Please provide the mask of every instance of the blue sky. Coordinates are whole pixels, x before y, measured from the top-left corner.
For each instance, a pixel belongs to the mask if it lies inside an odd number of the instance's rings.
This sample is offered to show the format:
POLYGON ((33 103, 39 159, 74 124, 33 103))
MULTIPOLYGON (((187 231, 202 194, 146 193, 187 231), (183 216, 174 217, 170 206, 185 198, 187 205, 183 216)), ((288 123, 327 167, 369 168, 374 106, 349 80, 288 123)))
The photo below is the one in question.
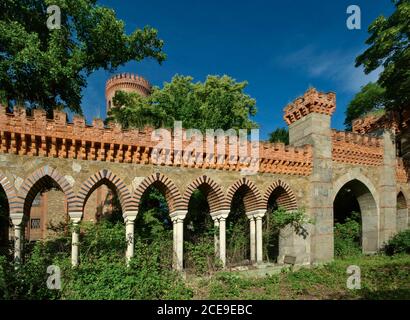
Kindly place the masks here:
MULTIPOLYGON (((261 139, 265 139, 268 133, 276 128, 285 126, 283 119, 283 107, 304 92, 311 85, 322 91, 335 91, 337 95, 337 108, 332 121, 332 127, 343 130, 344 112, 349 102, 362 85, 377 79, 377 72, 367 75, 354 66, 355 57, 366 48, 367 30, 369 24, 379 15, 389 16, 395 9, 389 0, 346 0, 325 1, 321 0, 275 1, 261 0, 245 1, 223 0, 193 1, 166 1, 160 0, 152 1, 104 0, 99 2, 115 10, 118 18, 125 21, 127 32, 149 25, 158 29, 159 35, 165 42, 164 50, 168 58, 162 65, 148 59, 138 63, 130 62, 116 71, 141 74, 154 85, 160 86, 171 79, 174 74, 190 75, 202 82, 208 74, 229 75, 239 81, 248 81, 247 93, 257 100, 258 112, 254 119, 260 126, 261 139), (352 4, 359 5, 361 9, 362 30, 350 30, 346 27, 347 7, 352 4)), ((83 93, 83 110, 88 123, 95 117, 105 118, 105 100, 104 95, 105 81, 111 74, 101 70, 92 74, 83 93)))

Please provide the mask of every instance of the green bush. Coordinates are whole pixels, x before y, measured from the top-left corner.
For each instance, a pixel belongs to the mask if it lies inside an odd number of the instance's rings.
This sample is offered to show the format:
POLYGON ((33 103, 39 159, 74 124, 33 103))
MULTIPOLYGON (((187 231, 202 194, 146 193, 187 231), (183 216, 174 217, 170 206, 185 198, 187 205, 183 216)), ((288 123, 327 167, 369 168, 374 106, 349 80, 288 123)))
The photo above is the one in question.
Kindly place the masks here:
POLYGON ((407 230, 403 231, 402 231, 397 234, 391 239, 390 239, 386 245, 385 244, 384 250, 386 254, 391 255, 399 253, 405 253, 410 254, 410 229, 407 230))
POLYGON ((340 257, 344 257, 353 256, 361 254, 360 239, 361 235, 361 231, 360 214, 358 213, 352 212, 351 216, 346 218, 345 223, 335 223, 334 230, 334 246, 335 256, 340 257))

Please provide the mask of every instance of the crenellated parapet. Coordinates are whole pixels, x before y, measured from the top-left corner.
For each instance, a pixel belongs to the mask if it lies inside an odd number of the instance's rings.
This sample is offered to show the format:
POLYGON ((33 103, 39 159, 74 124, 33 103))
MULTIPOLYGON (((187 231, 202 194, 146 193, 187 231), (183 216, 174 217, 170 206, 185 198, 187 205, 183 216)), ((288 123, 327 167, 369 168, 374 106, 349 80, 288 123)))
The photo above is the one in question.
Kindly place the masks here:
POLYGON ((332 157, 333 161, 351 164, 367 165, 372 166, 379 166, 383 165, 383 139, 377 137, 349 132, 332 130, 332 157))
POLYGON ((74 116, 72 123, 67 122, 67 115, 60 111, 55 111, 52 119, 48 119, 45 112, 41 110, 33 110, 32 116, 27 116, 25 109, 15 107, 13 113, 7 113, 5 108, 0 107, 0 152, 22 155, 124 163, 147 164, 154 164, 195 168, 237 171, 248 168, 259 162, 259 172, 278 173, 300 175, 310 175, 312 166, 312 146, 293 147, 277 144, 259 143, 259 152, 255 152, 255 148, 251 142, 239 143, 237 148, 245 152, 245 156, 231 156, 231 141, 225 136, 225 146, 221 149, 216 138, 211 150, 208 146, 209 141, 203 138, 203 149, 190 149, 191 141, 186 140, 186 131, 182 130, 181 143, 178 147, 175 143, 176 136, 169 130, 169 144, 161 146, 158 139, 153 139, 153 128, 124 130, 117 124, 111 124, 106 127, 101 119, 95 119, 91 125, 87 125, 84 118, 80 116, 74 116))
POLYGON ((405 184, 409 182, 410 182, 410 161, 401 159, 403 158, 399 158, 397 159, 396 174, 397 182, 405 184))
POLYGON ((288 125, 289 125, 311 113, 317 113, 321 114, 332 115, 336 108, 336 96, 334 92, 325 93, 319 92, 315 89, 311 88, 302 96, 296 99, 291 103, 285 107, 284 112, 284 119, 288 125))

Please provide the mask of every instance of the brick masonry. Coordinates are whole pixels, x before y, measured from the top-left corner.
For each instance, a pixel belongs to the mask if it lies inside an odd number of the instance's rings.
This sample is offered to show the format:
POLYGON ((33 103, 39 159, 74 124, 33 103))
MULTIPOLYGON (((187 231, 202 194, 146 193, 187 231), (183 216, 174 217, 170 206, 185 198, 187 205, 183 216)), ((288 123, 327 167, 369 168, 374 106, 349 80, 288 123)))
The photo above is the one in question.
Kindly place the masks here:
MULTIPOLYGON (((0 107, 0 183, 8 199, 11 217, 16 223, 29 213, 32 202, 37 193, 53 189, 49 196, 47 215, 50 221, 64 221, 81 213, 86 220, 93 220, 98 204, 102 202, 109 189, 118 194, 123 212, 138 212, 140 199, 149 186, 155 185, 165 194, 171 213, 187 210, 190 195, 197 187, 205 190, 212 212, 229 209, 231 199, 238 188, 245 189, 245 206, 247 211, 266 210, 269 197, 273 195, 279 203, 289 210, 303 207, 316 224, 309 226, 310 235, 305 239, 292 234, 285 243, 287 253, 297 255, 300 263, 313 263, 331 260, 333 256, 333 200, 338 191, 347 183, 352 183, 365 216, 366 244, 363 250, 371 252, 378 248, 395 232, 408 227, 409 175, 407 163, 395 157, 394 147, 388 137, 375 138, 367 135, 332 131, 330 127, 330 118, 336 107, 335 94, 318 93, 314 88, 285 108, 285 119, 289 125, 291 145, 260 143, 259 171, 255 174, 244 176, 240 165, 230 164, 227 153, 221 155, 225 161, 217 164, 214 156, 207 153, 202 154, 203 163, 192 162, 173 165, 172 161, 164 161, 158 165, 154 164, 152 151, 157 142, 151 140, 152 129, 136 130, 123 130, 115 124, 105 128, 101 120, 95 120, 91 126, 86 125, 83 118, 75 117, 72 123, 67 123, 65 113, 56 112, 53 119, 47 119, 43 112, 35 109, 32 117, 27 116, 25 110, 17 108, 10 114, 0 107), (396 211, 397 195, 400 200, 400 211, 396 211)), ((161 150, 160 154, 176 156, 173 150, 161 150)))

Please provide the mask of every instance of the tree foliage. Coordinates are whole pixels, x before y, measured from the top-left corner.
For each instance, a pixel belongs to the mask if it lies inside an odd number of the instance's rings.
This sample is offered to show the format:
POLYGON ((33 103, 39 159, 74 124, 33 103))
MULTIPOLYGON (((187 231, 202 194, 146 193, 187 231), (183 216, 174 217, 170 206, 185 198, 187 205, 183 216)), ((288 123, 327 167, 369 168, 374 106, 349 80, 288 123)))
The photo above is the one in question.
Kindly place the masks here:
POLYGON ((114 106, 111 110, 109 120, 114 120, 118 122, 124 127, 135 127, 140 128, 146 125, 157 127, 172 127, 174 121, 182 121, 183 128, 194 128, 203 131, 207 129, 250 129, 258 126, 249 118, 256 114, 256 101, 244 92, 247 82, 237 82, 229 76, 208 76, 205 82, 193 82, 193 77, 177 75, 168 83, 164 83, 163 88, 154 87, 151 95, 147 97, 141 97, 136 93, 117 92, 114 98, 114 106))
POLYGON ((163 43, 157 36, 157 30, 149 27, 137 29, 129 35, 125 33, 125 25, 123 21, 117 19, 113 10, 103 6, 98 5, 96 0, 2 0, 0 4, 0 87, 3 91, 2 96, 10 103, 26 104, 31 107, 39 107, 50 111, 57 106, 64 107, 81 114, 81 91, 86 85, 86 77, 94 71, 101 68, 112 71, 130 60, 135 60, 139 61, 147 57, 151 57, 161 62, 166 58, 162 51, 163 43), (48 17, 47 9, 48 5, 58 5, 61 11, 61 28, 49 30, 46 24, 48 17))
POLYGON ((366 73, 369 73, 382 66, 383 70, 380 75, 378 83, 382 88, 385 88, 385 103, 386 109, 396 111, 401 115, 404 110, 410 106, 410 48, 409 44, 410 32, 410 0, 393 0, 396 9, 391 16, 387 18, 383 16, 379 16, 369 27, 370 36, 365 43, 370 46, 367 50, 356 58, 356 66, 363 65, 366 73))
POLYGON ((362 87, 360 92, 356 94, 352 101, 349 104, 345 112, 346 117, 344 123, 347 130, 351 130, 353 120, 358 118, 370 112, 383 109, 385 104, 385 89, 380 86, 379 84, 370 82, 366 85, 362 87))
POLYGON ((287 128, 277 128, 277 129, 270 133, 269 134, 269 142, 274 143, 281 142, 287 145, 289 144, 289 133, 287 128))

